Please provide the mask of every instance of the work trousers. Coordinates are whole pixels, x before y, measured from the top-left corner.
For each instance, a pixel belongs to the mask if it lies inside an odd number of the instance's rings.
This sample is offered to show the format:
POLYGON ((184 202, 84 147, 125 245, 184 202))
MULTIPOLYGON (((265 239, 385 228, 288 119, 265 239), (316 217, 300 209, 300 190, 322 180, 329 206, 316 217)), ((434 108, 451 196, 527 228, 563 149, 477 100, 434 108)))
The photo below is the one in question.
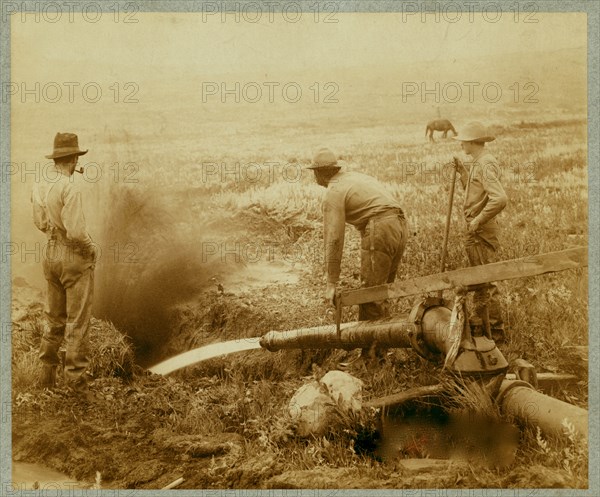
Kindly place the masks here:
POLYGON ((39 357, 45 365, 56 366, 60 363, 58 353, 64 338, 66 350, 64 368, 64 377, 67 385, 78 386, 85 383, 85 372, 89 364, 88 353, 88 333, 91 316, 94 276, 94 261, 90 255, 83 255, 79 250, 59 239, 51 239, 48 243, 43 262, 44 275, 47 281, 47 305, 46 314, 49 326, 42 337, 39 357))
MULTIPOLYGON (((478 233, 467 233, 465 242, 467 255, 470 266, 477 266, 496 262, 496 251, 499 246, 497 234, 498 234, 498 228, 495 219, 482 226, 478 233)), ((491 330, 503 330, 504 326, 499 299, 498 287, 493 282, 483 286, 473 292, 473 307, 469 319, 472 326, 481 326, 483 323, 485 306, 487 306, 490 325, 491 330)))
MULTIPOLYGON (((361 287, 369 287, 389 283, 395 280, 400 261, 406 246, 408 235, 408 230, 406 221, 401 213, 395 212, 390 214, 386 214, 371 218, 361 233, 361 287)), ((369 320, 382 318, 390 316, 388 300, 377 302, 372 302, 359 305, 359 320, 369 320)))

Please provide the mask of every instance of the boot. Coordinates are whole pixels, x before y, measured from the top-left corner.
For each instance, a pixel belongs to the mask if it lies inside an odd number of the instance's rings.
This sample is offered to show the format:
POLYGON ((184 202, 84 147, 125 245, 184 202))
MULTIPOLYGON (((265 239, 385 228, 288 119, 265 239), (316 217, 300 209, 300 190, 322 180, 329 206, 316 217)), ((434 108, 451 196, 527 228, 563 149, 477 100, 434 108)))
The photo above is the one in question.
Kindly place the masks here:
POLYGON ((57 365, 51 365, 43 364, 42 367, 39 379, 39 383, 41 388, 46 388, 51 389, 55 387, 56 383, 56 371, 57 365))
POLYGON ((70 383, 67 387, 68 392, 74 397, 79 400, 85 403, 91 403, 95 401, 96 397, 93 392, 90 391, 88 384, 83 378, 74 383, 70 383))

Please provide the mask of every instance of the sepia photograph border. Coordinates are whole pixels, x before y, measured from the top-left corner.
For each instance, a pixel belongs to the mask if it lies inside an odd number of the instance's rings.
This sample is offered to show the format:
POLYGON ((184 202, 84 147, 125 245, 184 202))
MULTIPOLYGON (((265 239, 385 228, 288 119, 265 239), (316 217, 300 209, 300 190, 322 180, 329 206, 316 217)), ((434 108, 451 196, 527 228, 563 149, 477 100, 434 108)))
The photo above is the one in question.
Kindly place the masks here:
MULTIPOLYGON (((598 449, 600 442, 599 436, 600 382, 599 368, 600 362, 600 248, 599 244, 600 224, 600 102, 599 62, 600 1, 576 1, 532 0, 525 3, 537 5, 540 12, 586 12, 588 20, 587 58, 588 147, 589 281, 589 456, 589 488, 585 490, 567 489, 524 489, 517 495, 553 496, 591 496, 600 494, 598 449)), ((2 483, 10 481, 12 464, 11 425, 11 354, 10 331, 2 329, 3 338, 0 353, 0 401, 2 405, 2 420, 0 428, 0 479, 2 483)), ((516 496, 515 490, 490 491, 490 489, 456 490, 437 490, 372 490, 303 490, 293 494, 323 497, 337 495, 344 496, 373 495, 382 497, 395 496, 487 496, 491 495, 516 496)), ((142 490, 118 495, 232 496, 249 495, 286 495, 286 490, 196 490, 142 490)), ((338 0, 339 12, 400 12, 401 2, 388 1, 338 0)), ((202 2, 192 1, 145 1, 135 0, 141 12, 199 12, 202 2)), ((0 243, 5 244, 11 242, 11 201, 10 182, 2 181, 0 185, 0 243)), ((10 81, 11 67, 11 41, 10 22, 2 15, 0 43, 0 71, 2 83, 10 81)), ((10 101, 2 105, 0 119, 0 157, 3 165, 10 163, 11 109, 10 101)), ((10 260, 0 265, 0 314, 4 319, 11 314, 11 271, 10 260)), ((46 0, 28 1, 17 2, 21 9, 34 8, 34 4, 46 0)), ((228 8, 236 4, 254 3, 246 0, 218 2, 228 8)), ((117 495, 114 490, 94 491, 94 495, 117 495)), ((92 495, 87 491, 74 491, 68 495, 92 495)), ((415 4, 429 4, 433 3, 414 0, 415 4)), ((310 2, 299 1, 304 9, 310 2)), ((116 0, 112 3, 125 4, 129 2, 116 0)), ((25 495, 35 495, 29 491, 25 495)), ((479 1, 473 4, 487 3, 479 1)))

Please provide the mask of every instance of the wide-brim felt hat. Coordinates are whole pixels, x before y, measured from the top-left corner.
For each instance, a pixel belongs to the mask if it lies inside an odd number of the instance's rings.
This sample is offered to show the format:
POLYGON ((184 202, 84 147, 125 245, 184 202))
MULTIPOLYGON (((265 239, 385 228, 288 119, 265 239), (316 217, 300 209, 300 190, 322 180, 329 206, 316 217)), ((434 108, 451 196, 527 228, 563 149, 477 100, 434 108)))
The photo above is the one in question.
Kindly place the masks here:
POLYGON ((462 141, 487 142, 495 141, 495 137, 489 133, 489 131, 482 123, 478 122, 471 122, 462 129, 460 129, 457 136, 451 137, 455 140, 462 141))
POLYGON ((316 170, 317 169, 329 167, 338 167, 336 155, 328 148, 325 147, 318 150, 315 154, 312 161, 311 165, 306 168, 316 170))
POLYGON ((73 155, 83 155, 89 151, 79 149, 77 134, 69 133, 59 133, 56 134, 54 141, 54 149, 52 154, 44 156, 49 159, 53 159, 73 155))

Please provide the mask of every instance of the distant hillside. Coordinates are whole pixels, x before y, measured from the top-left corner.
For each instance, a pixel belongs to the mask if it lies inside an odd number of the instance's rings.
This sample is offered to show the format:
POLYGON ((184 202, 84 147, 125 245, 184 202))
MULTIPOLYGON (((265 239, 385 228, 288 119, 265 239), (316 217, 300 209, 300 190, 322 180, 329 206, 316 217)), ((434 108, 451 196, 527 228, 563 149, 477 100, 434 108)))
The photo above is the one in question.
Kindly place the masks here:
POLYGON ((195 73, 192 65, 185 74, 156 74, 139 85, 153 96, 154 103, 166 102, 182 108, 184 114, 191 103, 212 118, 213 112, 226 121, 230 115, 234 119, 246 107, 253 112, 272 111, 275 118, 280 111, 291 111, 301 119, 322 116, 333 116, 337 114, 378 117, 395 120, 398 112, 405 113, 402 122, 413 116, 418 122, 425 116, 441 113, 459 114, 478 108, 486 112, 566 113, 585 114, 587 103, 587 53, 585 47, 544 52, 528 52, 507 54, 490 58, 457 57, 451 60, 427 61, 385 66, 350 67, 340 70, 315 69, 310 71, 280 72, 275 61, 271 72, 264 74, 239 73, 217 74, 195 73), (239 104, 235 104, 233 96, 227 96, 227 105, 222 105, 220 91, 202 100, 202 85, 206 82, 224 83, 232 89, 237 81, 242 89, 245 84, 257 84, 262 87, 263 96, 257 103, 249 103, 241 96, 239 104), (288 82, 296 83, 303 89, 303 97, 296 105, 281 99, 281 87, 288 82), (273 103, 268 101, 267 82, 279 82, 273 103), (316 104, 314 89, 315 82, 320 84, 320 93, 316 104), (328 81, 338 86, 334 93, 331 86, 326 92, 324 86, 328 81), (326 104, 324 98, 331 95, 337 102, 326 104), (499 100, 494 102, 498 89, 502 92, 499 100), (435 91, 423 96, 422 89, 435 91), (457 87, 463 94, 457 95, 457 87), (487 84, 487 93, 482 92, 487 84))
MULTIPOLYGON (((454 86, 458 85, 464 93, 456 105, 490 103, 495 98, 494 83, 500 87, 503 95, 499 102, 507 105, 528 103, 528 100, 538 100, 540 105, 568 108, 573 111, 585 110, 587 103, 587 52, 585 47, 544 52, 528 52, 507 54, 490 58, 471 58, 465 57, 449 60, 427 61, 384 67, 367 67, 359 69, 349 69, 337 74, 339 80, 349 84, 349 88, 362 91, 373 96, 382 95, 402 97, 403 88, 409 92, 405 96, 406 103, 422 103, 422 83, 429 90, 435 89, 438 81, 440 88, 440 103, 444 103, 444 84, 449 100, 455 99, 456 93, 454 86), (473 87, 473 102, 469 101, 469 83, 480 83, 473 87), (488 89, 489 102, 482 94, 483 86, 492 83, 488 89), (415 83, 419 90, 414 96, 410 92, 416 90, 410 83, 415 83), (524 87, 528 83, 535 83, 530 86, 524 87), (519 83, 518 89, 513 83, 519 83)), ((435 94, 428 94, 425 103, 434 103, 435 94)))
POLYGON ((426 120, 442 116, 449 118, 459 127, 468 120, 479 119, 491 124, 504 126, 523 121, 532 122, 555 121, 587 117, 587 51, 581 48, 534 53, 515 53, 489 58, 461 58, 439 61, 426 61, 380 67, 375 65, 331 70, 320 68, 309 71, 280 71, 275 60, 273 70, 264 74, 231 72, 226 74, 199 72, 192 63, 183 72, 158 70, 154 67, 126 68, 115 64, 110 68, 95 67, 94 74, 105 74, 106 81, 95 80, 105 89, 105 97, 100 103, 91 105, 79 100, 68 106, 48 103, 36 105, 13 103, 13 125, 28 131, 17 135, 17 139, 30 140, 35 136, 51 136, 58 122, 75 123, 80 130, 89 125, 97 133, 120 129, 136 136, 164 136, 172 133, 179 141, 191 137, 225 137, 236 135, 241 143, 245 135, 262 140, 266 137, 283 137, 291 133, 316 136, 326 133, 354 133, 359 141, 367 129, 391 127, 396 134, 400 127, 406 127, 416 140, 423 138, 426 120), (232 88, 253 85, 262 88, 262 97, 253 103, 229 94, 223 104, 220 90, 209 96, 203 94, 203 85, 207 82, 232 88), (136 104, 114 104, 109 87, 112 81, 135 81, 139 87, 136 104), (282 99, 282 87, 289 83, 302 89, 302 98, 295 103, 282 99), (276 82, 273 101, 269 101, 269 82, 276 82), (503 93, 497 102, 488 101, 496 96, 496 87, 503 93), (422 88, 435 91, 424 98, 422 88), (469 98, 469 84, 473 84, 473 99, 469 98), (481 91, 488 84, 487 100, 481 91), (460 98, 456 98, 456 87, 462 91, 460 98))

